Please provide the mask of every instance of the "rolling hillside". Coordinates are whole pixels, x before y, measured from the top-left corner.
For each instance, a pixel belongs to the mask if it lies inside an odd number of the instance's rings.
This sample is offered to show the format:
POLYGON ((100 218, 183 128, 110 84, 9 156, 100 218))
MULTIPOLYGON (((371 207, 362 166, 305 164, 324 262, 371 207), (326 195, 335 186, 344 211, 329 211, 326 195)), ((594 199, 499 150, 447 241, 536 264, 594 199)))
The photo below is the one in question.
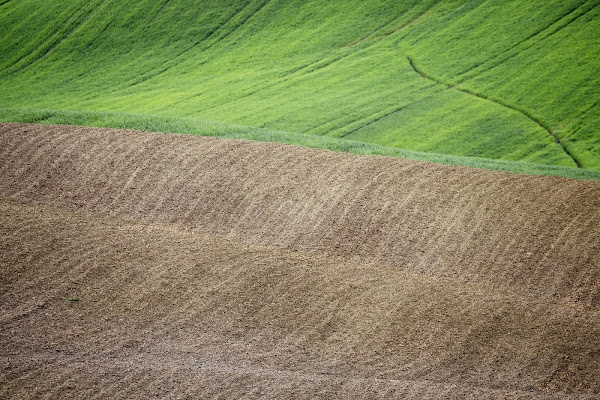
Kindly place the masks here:
POLYGON ((279 144, 79 127, 0 124, 0 398, 220 398, 595 399, 600 393, 600 183, 552 177, 529 176, 382 157, 366 157, 279 144))
POLYGON ((0 0, 0 399, 290 398, 423 399, 600 399, 600 0, 425 0, 421 1, 217 0, 0 0))
MULTIPOLYGON (((117 112, 223 122, 300 134, 335 137, 413 151, 600 169, 600 1, 451 1, 320 1, 270 0, 232 1, 146 0, 141 1, 77 0, 50 3, 40 0, 0 1, 0 103, 5 121, 50 122, 42 111, 23 118, 22 109, 111 113, 117 112)), ((77 117, 60 121, 75 124, 77 117)))

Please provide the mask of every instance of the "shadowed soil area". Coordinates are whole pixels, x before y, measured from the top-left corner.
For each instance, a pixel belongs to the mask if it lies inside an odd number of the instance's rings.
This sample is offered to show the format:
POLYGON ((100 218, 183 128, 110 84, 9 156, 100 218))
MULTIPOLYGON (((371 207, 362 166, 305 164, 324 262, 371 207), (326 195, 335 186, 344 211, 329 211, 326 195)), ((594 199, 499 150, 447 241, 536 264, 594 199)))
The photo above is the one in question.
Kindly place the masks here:
POLYGON ((0 123, 0 398, 352 398, 595 399, 600 391, 600 182, 511 174, 381 157, 357 156, 278 144, 94 128, 0 123))

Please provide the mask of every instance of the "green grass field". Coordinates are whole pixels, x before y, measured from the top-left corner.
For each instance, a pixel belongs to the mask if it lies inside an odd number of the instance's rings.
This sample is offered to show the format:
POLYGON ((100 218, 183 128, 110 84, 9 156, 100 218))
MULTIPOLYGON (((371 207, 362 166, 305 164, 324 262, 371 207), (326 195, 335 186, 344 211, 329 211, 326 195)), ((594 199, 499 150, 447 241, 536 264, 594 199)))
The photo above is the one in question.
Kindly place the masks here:
POLYGON ((111 2, 107 0, 48 2, 40 0, 0 0, 0 119, 7 121, 30 121, 122 127, 270 140, 339 150, 392 155, 488 168, 572 176, 597 176, 585 168, 600 171, 600 1, 348 1, 286 0, 237 1, 147 0, 111 2))

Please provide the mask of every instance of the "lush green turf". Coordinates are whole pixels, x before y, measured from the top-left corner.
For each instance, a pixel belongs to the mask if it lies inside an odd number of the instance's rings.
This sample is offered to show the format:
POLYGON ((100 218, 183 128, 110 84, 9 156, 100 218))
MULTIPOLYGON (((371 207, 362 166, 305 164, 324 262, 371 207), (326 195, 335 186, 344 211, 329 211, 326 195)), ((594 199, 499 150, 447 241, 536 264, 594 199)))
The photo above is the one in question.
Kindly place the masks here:
POLYGON ((283 143, 356 154, 369 155, 378 155, 434 162, 441 164, 459 165, 476 168, 530 174, 559 176, 576 179, 600 180, 600 171, 577 168, 522 162, 419 152, 386 147, 380 145, 330 137, 292 133, 264 128, 245 127, 238 125, 187 118, 137 114, 104 112, 60 111, 33 109, 0 109, 0 121, 5 121, 42 124, 73 124, 82 126, 109 127, 128 129, 139 129, 152 132, 164 132, 190 134, 205 136, 283 143))
POLYGON ((174 117, 171 121, 209 120, 286 132, 347 139, 406 150, 574 167, 600 169, 600 0, 470 1, 466 0, 386 1, 255 0, 209 1, 179 0, 85 0, 50 2, 39 0, 0 0, 0 107, 85 111, 99 113, 61 113, 62 122, 75 123, 81 115, 103 115, 95 120, 117 125, 130 118, 108 117, 107 111, 174 117))

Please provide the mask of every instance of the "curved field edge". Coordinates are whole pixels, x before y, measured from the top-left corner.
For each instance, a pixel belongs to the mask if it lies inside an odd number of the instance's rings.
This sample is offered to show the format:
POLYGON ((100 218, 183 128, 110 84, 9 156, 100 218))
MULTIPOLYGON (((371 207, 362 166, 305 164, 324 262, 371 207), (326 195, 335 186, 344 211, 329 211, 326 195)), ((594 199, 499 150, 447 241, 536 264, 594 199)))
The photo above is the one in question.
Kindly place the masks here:
POLYGON ((330 137, 301 134, 263 128, 247 127, 240 125, 188 118, 113 112, 69 111, 42 109, 24 109, 0 108, 0 122, 31 123, 47 125, 53 124, 142 130, 152 132, 176 133, 267 142, 274 142, 362 155, 378 155, 430 162, 447 165, 455 165, 483 169, 535 175, 545 175, 587 180, 600 180, 600 171, 523 162, 496 160, 482 158, 418 152, 387 147, 374 144, 330 137))

